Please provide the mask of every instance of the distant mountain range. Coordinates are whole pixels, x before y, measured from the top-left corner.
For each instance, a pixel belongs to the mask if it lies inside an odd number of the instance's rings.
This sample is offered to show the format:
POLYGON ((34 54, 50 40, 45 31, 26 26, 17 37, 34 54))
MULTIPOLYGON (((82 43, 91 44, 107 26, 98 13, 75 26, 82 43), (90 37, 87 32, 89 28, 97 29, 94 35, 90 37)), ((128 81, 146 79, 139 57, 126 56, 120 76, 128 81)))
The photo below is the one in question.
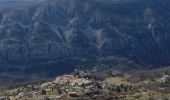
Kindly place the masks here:
MULTIPOLYGON (((0 3, 0 73, 4 74, 5 73, 11 73, 19 76, 22 74, 29 76, 29 74, 51 76, 71 71, 77 66, 90 66, 97 65, 104 58, 108 56, 117 57, 122 57, 139 64, 146 66, 163 66, 169 65, 170 59, 170 8, 170 0, 97 0, 44 0, 40 1, 36 1, 19 3, 0 3)), ((106 62, 114 62, 114 60, 107 59, 101 63, 110 66, 106 62)), ((139 66, 134 68, 141 69, 144 67, 139 66)), ((130 68, 126 68, 126 70, 130 70, 130 68)))

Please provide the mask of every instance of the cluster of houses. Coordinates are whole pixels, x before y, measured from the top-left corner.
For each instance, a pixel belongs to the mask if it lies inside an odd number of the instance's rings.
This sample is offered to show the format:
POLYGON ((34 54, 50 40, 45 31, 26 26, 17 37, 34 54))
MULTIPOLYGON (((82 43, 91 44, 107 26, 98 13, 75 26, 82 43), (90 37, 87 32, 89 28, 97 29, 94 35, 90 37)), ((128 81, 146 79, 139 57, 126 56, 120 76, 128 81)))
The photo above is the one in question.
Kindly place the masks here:
MULTIPOLYGON (((119 100, 126 98, 126 96, 131 95, 134 93, 147 93, 151 94, 144 88, 139 88, 137 89, 131 85, 126 84, 114 85, 110 84, 103 80, 96 80, 96 76, 89 72, 80 71, 76 71, 73 73, 56 77, 53 81, 43 82, 45 83, 34 85, 28 85, 24 87, 17 88, 12 94, 12 95, 6 97, 4 96, 0 96, 0 100, 74 100, 92 100, 90 99, 99 100, 114 100, 121 99, 119 100)), ((116 72, 111 74, 111 77, 125 77, 121 74, 116 72)))
POLYGON ((72 86, 77 85, 90 84, 92 83, 92 81, 84 78, 79 78, 78 76, 70 75, 65 75, 58 77, 52 82, 60 85, 68 84, 72 86))
MULTIPOLYGON (((34 100, 33 98, 37 98, 35 100, 44 100, 44 97, 49 98, 46 100, 58 100, 67 99, 65 100, 72 98, 83 99, 87 100, 91 98, 99 98, 103 97, 104 98, 108 98, 109 96, 109 94, 106 88, 107 86, 107 84, 106 83, 101 81, 99 82, 95 81, 93 78, 92 74, 81 71, 77 72, 72 73, 74 74, 60 76, 56 78, 52 81, 43 83, 43 84, 35 86, 31 85, 26 86, 28 87, 20 88, 14 92, 12 96, 9 96, 9 98, 4 100, 25 100, 23 99, 30 100, 34 100)), ((4 99, 0 99, 1 100, 3 100, 4 99)))
MULTIPOLYGON (((29 85, 13 89, 12 91, 13 91, 11 95, 9 92, 8 96, 0 96, 0 100, 92 100, 90 99, 99 100, 121 100, 125 98, 130 95, 133 96, 133 94, 138 93, 140 94, 138 95, 147 94, 148 94, 152 96, 152 92, 151 92, 145 88, 138 88, 134 86, 128 84, 124 84, 122 83, 119 85, 115 85, 109 84, 105 81, 101 80, 95 80, 98 79, 96 76, 89 72, 79 71, 74 71, 76 72, 66 75, 64 75, 57 77, 52 81, 45 82, 41 84, 33 85, 29 85)), ((115 72, 111 74, 111 77, 125 77, 123 75, 117 72, 115 72)), ((164 76, 163 78, 169 78, 168 76, 164 76)), ((135 95, 134 99, 136 97, 135 95)))

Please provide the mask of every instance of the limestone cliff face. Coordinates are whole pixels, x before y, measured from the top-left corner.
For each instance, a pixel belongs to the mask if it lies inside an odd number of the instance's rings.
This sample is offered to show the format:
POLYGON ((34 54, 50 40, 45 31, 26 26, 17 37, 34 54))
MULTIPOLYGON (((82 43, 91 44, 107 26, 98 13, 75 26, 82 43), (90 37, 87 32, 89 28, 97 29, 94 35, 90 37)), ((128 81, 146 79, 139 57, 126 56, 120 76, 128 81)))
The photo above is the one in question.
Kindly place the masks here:
POLYGON ((112 55, 110 56, 118 55, 126 57, 131 59, 139 59, 143 61, 147 61, 154 64, 164 64, 169 62, 170 50, 170 6, 169 8, 170 1, 166 0, 95 0, 41 0, 36 2, 29 1, 21 2, 13 2, 12 5, 11 2, 4 2, 6 6, 3 4, 0 5, 0 25, 0 62, 2 67, 9 66, 20 66, 21 68, 25 68, 21 66, 34 66, 39 64, 45 61, 49 61, 54 60, 73 57, 94 57, 112 55))

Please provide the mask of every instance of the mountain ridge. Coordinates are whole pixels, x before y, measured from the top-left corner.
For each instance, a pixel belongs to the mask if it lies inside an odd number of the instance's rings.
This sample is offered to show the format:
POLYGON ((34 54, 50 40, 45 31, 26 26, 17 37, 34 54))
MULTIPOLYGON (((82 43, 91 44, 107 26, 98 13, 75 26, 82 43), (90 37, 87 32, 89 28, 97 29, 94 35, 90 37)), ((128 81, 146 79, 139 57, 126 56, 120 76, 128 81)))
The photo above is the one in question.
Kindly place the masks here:
POLYGON ((141 69, 145 68, 149 65, 156 66, 165 66, 169 65, 170 57, 169 59, 170 51, 169 45, 170 39, 170 29, 168 24, 169 20, 169 13, 170 9, 169 6, 170 2, 167 0, 160 1, 160 0, 129 0, 125 3, 110 3, 110 1, 94 0, 49 0, 33 3, 32 2, 21 4, 17 4, 17 7, 5 6, 0 11, 0 68, 2 73, 13 72, 14 68, 19 73, 27 73, 32 72, 35 74, 39 72, 47 76, 54 72, 54 69, 58 70, 64 73, 75 68, 77 66, 85 64, 82 59, 86 59, 89 64, 93 61, 97 62, 98 59, 109 56, 118 56, 126 58, 140 64, 145 65, 145 67, 141 67, 141 69), (60 60, 68 58, 70 61, 59 62, 60 60), (73 58, 77 58, 79 59, 74 61, 73 58), (68 67, 68 71, 64 69, 68 67))

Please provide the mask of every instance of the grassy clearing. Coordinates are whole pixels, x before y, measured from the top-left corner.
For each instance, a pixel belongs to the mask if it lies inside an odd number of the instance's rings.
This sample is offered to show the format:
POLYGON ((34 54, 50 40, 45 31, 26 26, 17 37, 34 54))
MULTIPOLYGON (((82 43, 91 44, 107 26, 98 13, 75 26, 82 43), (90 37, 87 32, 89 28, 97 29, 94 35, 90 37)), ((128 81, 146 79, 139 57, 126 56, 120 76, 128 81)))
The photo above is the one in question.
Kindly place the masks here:
POLYGON ((127 84, 131 85, 129 84, 132 84, 128 82, 124 79, 126 78, 120 77, 109 77, 111 78, 106 78, 106 80, 105 80, 108 84, 113 85, 127 84))

